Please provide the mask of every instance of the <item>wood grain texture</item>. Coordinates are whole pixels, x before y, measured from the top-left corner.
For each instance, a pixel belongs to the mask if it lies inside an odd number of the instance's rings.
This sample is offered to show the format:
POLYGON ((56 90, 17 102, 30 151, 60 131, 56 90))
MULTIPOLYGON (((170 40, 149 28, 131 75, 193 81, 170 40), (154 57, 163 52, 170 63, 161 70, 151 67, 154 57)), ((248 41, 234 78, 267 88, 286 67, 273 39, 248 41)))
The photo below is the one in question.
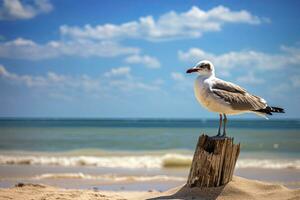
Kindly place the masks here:
POLYGON ((188 187, 216 187, 224 185, 231 181, 232 179, 234 168, 240 152, 240 144, 233 144, 233 138, 210 137, 204 134, 199 137, 199 138, 194 155, 188 179, 187 184, 188 187))

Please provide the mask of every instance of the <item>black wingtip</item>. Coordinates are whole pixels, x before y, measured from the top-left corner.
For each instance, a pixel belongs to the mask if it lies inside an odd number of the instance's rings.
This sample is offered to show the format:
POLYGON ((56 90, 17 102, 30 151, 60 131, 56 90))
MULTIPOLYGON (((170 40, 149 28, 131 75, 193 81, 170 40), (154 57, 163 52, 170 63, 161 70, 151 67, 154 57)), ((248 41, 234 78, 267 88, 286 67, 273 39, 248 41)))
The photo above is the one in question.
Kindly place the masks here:
POLYGON ((256 112, 262 113, 270 115, 272 115, 272 113, 285 113, 284 109, 282 108, 277 107, 273 107, 267 106, 266 108, 257 110, 253 110, 256 112))
POLYGON ((271 107, 272 111, 271 109, 271 112, 281 113, 285 113, 285 110, 283 108, 277 107, 271 107))

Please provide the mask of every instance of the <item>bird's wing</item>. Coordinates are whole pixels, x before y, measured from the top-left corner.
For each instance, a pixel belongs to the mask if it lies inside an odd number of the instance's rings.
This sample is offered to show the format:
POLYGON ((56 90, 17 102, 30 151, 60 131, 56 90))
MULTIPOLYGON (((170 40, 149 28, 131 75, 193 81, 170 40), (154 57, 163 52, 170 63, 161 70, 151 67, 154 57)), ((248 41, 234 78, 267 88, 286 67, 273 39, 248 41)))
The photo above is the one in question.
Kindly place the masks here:
POLYGON ((249 94, 246 90, 235 84, 229 82, 221 81, 223 80, 218 80, 213 84, 212 85, 211 90, 214 95, 229 104, 234 110, 251 111, 262 109, 266 107, 267 105, 265 100, 257 96, 249 94))
POLYGON ((233 83, 221 80, 222 79, 215 79, 212 85, 212 89, 217 89, 226 91, 234 93, 239 93, 244 94, 248 92, 243 88, 233 83))

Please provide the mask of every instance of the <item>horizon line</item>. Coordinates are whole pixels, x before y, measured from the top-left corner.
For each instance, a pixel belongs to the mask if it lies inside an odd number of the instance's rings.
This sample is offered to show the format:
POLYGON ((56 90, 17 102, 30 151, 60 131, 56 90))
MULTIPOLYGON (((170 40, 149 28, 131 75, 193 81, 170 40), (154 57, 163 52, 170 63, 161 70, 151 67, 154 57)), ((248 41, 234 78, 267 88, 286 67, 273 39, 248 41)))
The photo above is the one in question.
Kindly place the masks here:
MULTIPOLYGON (((142 120, 150 121, 153 120, 170 120, 170 121, 174 120, 189 121, 187 120, 200 121, 215 120, 219 121, 219 119, 213 118, 186 118, 160 117, 154 118, 156 117, 0 117, 0 120, 51 120, 131 120, 129 121, 142 120)), ((287 121, 291 120, 296 121, 300 121, 300 118, 279 118, 271 119, 267 120, 262 118, 239 118, 241 119, 236 118, 232 118, 231 121, 246 121, 250 120, 263 121, 287 121)))

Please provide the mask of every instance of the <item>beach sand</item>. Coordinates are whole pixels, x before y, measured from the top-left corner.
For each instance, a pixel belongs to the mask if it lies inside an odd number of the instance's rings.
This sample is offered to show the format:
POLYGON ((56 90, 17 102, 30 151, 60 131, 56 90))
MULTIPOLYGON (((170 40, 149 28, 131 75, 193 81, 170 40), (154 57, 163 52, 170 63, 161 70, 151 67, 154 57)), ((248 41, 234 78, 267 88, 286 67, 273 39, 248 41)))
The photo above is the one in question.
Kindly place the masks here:
POLYGON ((61 199, 68 200, 75 199, 86 200, 90 199, 101 200, 121 200, 130 199, 134 200, 151 199, 178 199, 221 200, 261 200, 265 199, 280 200, 295 200, 300 199, 300 189, 289 189, 281 185, 274 184, 242 178, 237 176, 234 176, 233 180, 225 186, 214 188, 201 189, 197 188, 186 188, 183 186, 176 187, 165 192, 153 191, 122 191, 118 192, 112 191, 92 190, 74 189, 66 189, 50 186, 40 184, 20 183, 12 188, 0 189, 0 199, 12 199, 35 200, 56 200, 61 199))

